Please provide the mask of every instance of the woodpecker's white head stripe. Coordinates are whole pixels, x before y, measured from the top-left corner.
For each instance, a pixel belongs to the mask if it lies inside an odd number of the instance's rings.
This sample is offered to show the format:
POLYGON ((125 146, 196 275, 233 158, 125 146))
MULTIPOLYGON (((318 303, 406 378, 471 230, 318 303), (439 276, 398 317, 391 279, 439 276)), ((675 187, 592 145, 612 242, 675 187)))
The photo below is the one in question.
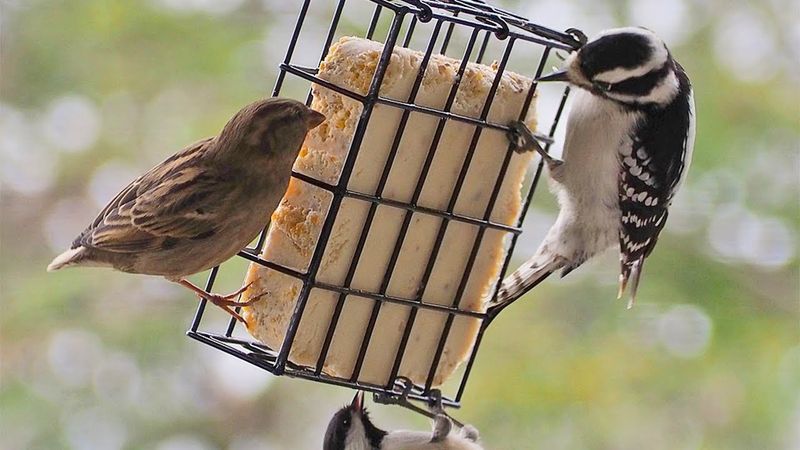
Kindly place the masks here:
POLYGON ((617 92, 612 90, 605 93, 606 96, 622 103, 642 105, 653 104, 661 105, 669 103, 677 95, 679 87, 679 83, 674 71, 671 71, 663 78, 645 95, 636 95, 617 92))

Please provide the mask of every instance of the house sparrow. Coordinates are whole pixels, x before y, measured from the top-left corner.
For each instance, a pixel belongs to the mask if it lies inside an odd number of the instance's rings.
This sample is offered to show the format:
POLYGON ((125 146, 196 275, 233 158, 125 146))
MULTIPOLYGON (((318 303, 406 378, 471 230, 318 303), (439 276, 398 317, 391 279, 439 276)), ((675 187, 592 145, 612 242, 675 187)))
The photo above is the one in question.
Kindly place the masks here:
POLYGON ((292 166, 308 131, 324 121, 325 116, 292 99, 271 98, 255 102, 241 109, 225 126, 218 136, 199 141, 171 156, 132 182, 114 197, 87 228, 74 240, 69 250, 56 257, 46 269, 52 271, 71 266, 93 266, 110 267, 123 272, 158 275, 185 286, 238 319, 244 321, 231 307, 248 305, 259 298, 254 298, 244 304, 232 300, 249 286, 228 295, 209 294, 183 277, 217 266, 239 252, 262 230, 281 200, 290 178, 292 166))
POLYGON ((350 404, 340 409, 330 420, 323 442, 323 450, 480 450, 484 449, 477 443, 479 438, 478 431, 470 425, 465 425, 456 432, 452 431, 453 423, 445 414, 436 414, 433 423, 433 430, 429 432, 410 431, 406 430, 386 431, 376 427, 371 421, 364 405, 364 393, 359 391, 350 404))

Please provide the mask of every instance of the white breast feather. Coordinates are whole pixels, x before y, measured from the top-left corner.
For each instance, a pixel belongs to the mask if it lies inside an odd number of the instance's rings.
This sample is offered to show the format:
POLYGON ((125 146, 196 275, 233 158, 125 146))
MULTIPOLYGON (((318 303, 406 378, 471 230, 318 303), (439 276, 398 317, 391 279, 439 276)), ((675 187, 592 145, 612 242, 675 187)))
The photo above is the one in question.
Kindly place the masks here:
POLYGON ((559 200, 560 210, 556 223, 549 233, 541 248, 546 246, 553 252, 572 261, 587 258, 617 243, 619 226, 618 187, 619 155, 630 151, 631 145, 629 134, 638 117, 638 113, 628 112, 613 102, 593 95, 585 90, 577 90, 569 116, 563 154, 564 163, 558 182, 553 185, 559 200))
POLYGON ((455 432, 451 432, 443 441, 437 442, 431 442, 431 432, 405 431, 395 431, 390 433, 383 439, 382 450, 484 450, 479 444, 475 443, 455 432))

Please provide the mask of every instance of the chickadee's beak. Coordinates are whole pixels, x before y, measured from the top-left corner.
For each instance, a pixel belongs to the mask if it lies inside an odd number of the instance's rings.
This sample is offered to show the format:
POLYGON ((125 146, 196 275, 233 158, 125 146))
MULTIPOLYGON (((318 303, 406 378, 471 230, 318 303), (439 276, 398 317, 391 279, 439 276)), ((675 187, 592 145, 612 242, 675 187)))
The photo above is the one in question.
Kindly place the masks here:
POLYGON ((351 403, 350 407, 356 411, 361 412, 364 410, 364 392, 362 391, 358 391, 355 395, 351 403))
POLYGON ((327 119, 323 114, 309 108, 305 117, 305 121, 307 125, 309 130, 314 128, 319 125, 327 119))
POLYGON ((557 71, 547 75, 542 76, 536 79, 535 82, 546 82, 559 81, 564 82, 569 81, 568 72, 565 68, 561 70, 557 71))

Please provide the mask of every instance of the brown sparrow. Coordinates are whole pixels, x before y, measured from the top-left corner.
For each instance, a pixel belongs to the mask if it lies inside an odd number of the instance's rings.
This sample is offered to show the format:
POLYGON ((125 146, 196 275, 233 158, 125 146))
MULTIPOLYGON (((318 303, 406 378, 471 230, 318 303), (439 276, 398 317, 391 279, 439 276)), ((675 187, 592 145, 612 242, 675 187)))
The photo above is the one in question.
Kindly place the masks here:
POLYGON ((218 136, 202 140, 171 156, 132 182, 114 197, 87 228, 74 240, 69 250, 56 257, 46 269, 52 271, 71 266, 90 266, 111 267, 119 271, 162 276, 189 288, 201 297, 217 305, 239 320, 244 320, 230 308, 250 305, 257 297, 243 304, 232 300, 249 286, 228 295, 210 294, 183 278, 219 265, 245 247, 262 230, 281 200, 290 178, 292 166, 308 131, 324 121, 325 116, 292 99, 271 98, 255 102, 241 109, 225 126, 218 136))

